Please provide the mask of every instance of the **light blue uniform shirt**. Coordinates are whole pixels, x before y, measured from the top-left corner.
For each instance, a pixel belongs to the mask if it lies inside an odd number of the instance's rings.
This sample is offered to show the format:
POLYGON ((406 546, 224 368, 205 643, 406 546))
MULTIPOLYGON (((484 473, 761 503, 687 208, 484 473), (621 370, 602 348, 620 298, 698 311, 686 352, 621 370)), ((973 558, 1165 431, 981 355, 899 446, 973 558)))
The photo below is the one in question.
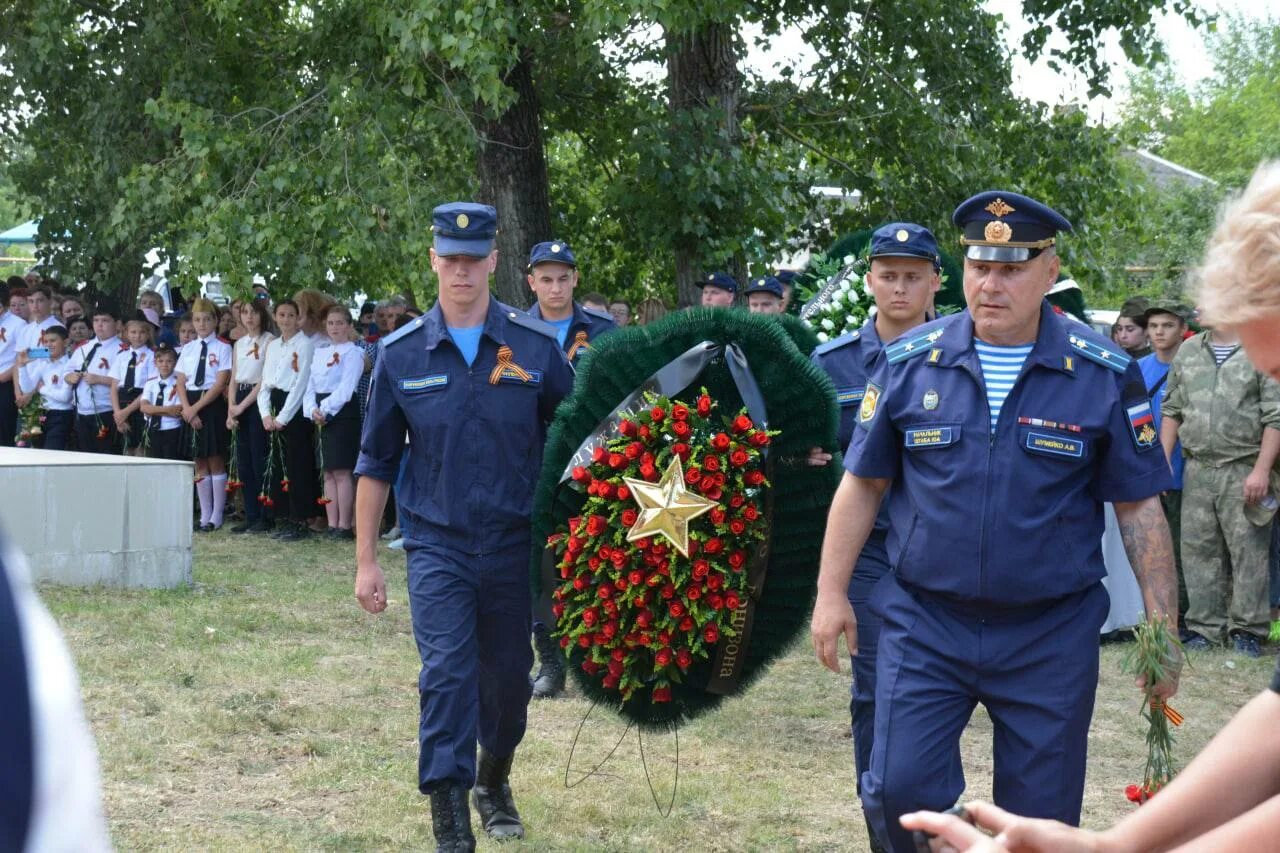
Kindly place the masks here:
POLYGON ((447 327, 450 336, 469 366, 473 364, 477 356, 480 338, 484 327, 482 325, 471 327, 447 327))

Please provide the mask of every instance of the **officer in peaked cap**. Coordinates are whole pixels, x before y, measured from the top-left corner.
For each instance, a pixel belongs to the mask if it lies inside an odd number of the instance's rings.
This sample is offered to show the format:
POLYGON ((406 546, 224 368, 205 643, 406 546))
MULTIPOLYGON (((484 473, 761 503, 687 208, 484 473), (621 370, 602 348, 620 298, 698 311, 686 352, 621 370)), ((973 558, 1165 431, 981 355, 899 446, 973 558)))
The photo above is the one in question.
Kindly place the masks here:
MULTIPOLYGON (((537 300, 529 311, 530 316, 544 321, 555 329, 558 342, 570 363, 575 363, 599 336, 616 328, 616 324, 610 314, 581 304, 573 298, 579 279, 575 254, 563 240, 536 243, 529 254, 527 281, 537 300)), ((534 679, 533 696, 540 698, 552 698, 561 694, 565 687, 566 674, 563 653, 536 611, 533 616, 533 638, 539 661, 539 669, 534 679)))
POLYGON ((705 275, 696 285, 702 290, 701 299, 701 306, 706 307, 732 307, 739 288, 738 282, 729 273, 719 272, 714 272, 705 275))
POLYGON ((784 289, 782 284, 775 276, 768 275, 752 279, 744 291, 746 297, 748 309, 751 313, 768 314, 779 314, 783 312, 784 289))
POLYGON ((474 850, 467 795, 469 787, 484 829, 495 838, 523 837, 524 830, 507 784, 514 754, 525 732, 532 655, 529 643, 531 599, 527 573, 533 488, 547 428, 557 404, 570 390, 574 376, 551 325, 497 301, 487 285, 495 266, 496 212, 491 206, 454 202, 434 208, 431 266, 439 281, 439 299, 431 310, 381 340, 357 465, 357 598, 365 609, 376 614, 386 607, 385 581, 377 556, 377 527, 403 452, 410 454, 407 477, 398 496, 408 567, 409 602, 422 668, 420 674, 419 789, 429 796, 438 851, 474 850))
MULTIPOLYGON (((874 588, 869 607, 880 617, 874 745, 861 790, 864 810, 882 842, 895 851, 914 851, 913 839, 898 823, 903 813, 950 808, 964 788, 958 741, 976 703, 983 702, 994 724, 994 800, 1015 813, 1079 823, 1089 728, 1098 676, 1099 631, 1109 611, 1102 554, 1103 502, 1113 502, 1149 615, 1176 620, 1177 605, 1171 541, 1158 496, 1172 481, 1152 426, 1150 406, 1136 363, 1110 341, 1055 313, 1044 297, 1060 270, 1054 242, 1071 224, 1051 208, 1014 192, 983 192, 958 206, 952 220, 963 232, 965 310, 914 328, 887 346, 864 390, 826 531, 812 631, 816 653, 824 665, 838 671, 837 637, 857 649, 857 621, 846 594, 852 568, 875 523, 882 495, 889 494, 888 559, 896 569, 874 588)), ((1176 692, 1177 670, 1172 668, 1155 693, 1165 698, 1176 692)))
POLYGON ((558 341, 570 362, 574 363, 598 336, 616 328, 616 324, 609 313, 582 305, 574 300, 574 292, 579 280, 579 274, 574 254, 564 241, 549 241, 536 244, 530 251, 527 280, 537 300, 527 313, 536 318, 545 321, 556 329, 558 341))
MULTIPOLYGON (((841 415, 838 439, 840 448, 848 447, 868 381, 883 351, 883 341, 892 340, 927 321, 927 312, 940 285, 938 246, 929 229, 910 223, 890 223, 874 231, 869 247, 870 267, 866 278, 878 310, 858 330, 817 346, 811 359, 832 378, 841 415)), ((853 658, 853 677, 850 706, 855 765, 858 778, 869 768, 874 735, 876 670, 880 620, 868 606, 871 592, 890 571, 886 545, 890 524, 887 502, 883 502, 874 524, 855 562, 846 592, 857 622, 857 656, 853 658)), ((882 850, 873 831, 871 841, 872 850, 882 850)))

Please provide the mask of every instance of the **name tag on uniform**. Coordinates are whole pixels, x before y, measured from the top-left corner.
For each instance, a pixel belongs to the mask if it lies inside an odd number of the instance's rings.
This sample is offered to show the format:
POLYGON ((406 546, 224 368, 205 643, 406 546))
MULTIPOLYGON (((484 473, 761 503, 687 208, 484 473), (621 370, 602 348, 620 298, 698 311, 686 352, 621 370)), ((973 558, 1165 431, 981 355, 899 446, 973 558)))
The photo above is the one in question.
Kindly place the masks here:
POLYGON ((865 386, 856 386, 858 387, 840 388, 836 390, 836 398, 839 406, 843 408, 859 404, 862 400, 865 394, 865 386))
POLYGON ((446 386, 449 379, 448 374, 438 374, 398 380, 401 390, 406 393, 416 393, 437 390, 446 386))
POLYGON ((1026 449, 1037 452, 1053 455, 1080 458, 1084 456, 1084 444, 1082 440, 1033 431, 1027 431, 1025 441, 1026 449))
POLYGON ((952 426, 929 427, 913 428, 905 431, 905 447, 909 449, 920 449, 950 446, 958 439, 959 428, 952 426))
POLYGON ((527 370, 523 371, 528 378, 521 376, 519 372, 513 367, 503 368, 498 378, 498 382, 504 384, 513 384, 525 386, 540 386, 542 379, 542 371, 536 370, 527 370))

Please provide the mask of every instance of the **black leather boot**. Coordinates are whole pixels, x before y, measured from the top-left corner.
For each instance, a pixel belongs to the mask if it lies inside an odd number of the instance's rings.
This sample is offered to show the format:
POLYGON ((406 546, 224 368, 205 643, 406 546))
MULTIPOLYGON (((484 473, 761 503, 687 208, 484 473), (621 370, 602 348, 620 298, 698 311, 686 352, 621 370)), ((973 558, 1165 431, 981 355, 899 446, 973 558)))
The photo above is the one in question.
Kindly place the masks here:
POLYGON ((486 833, 497 841, 524 837, 524 828, 513 800, 508 780, 514 756, 503 759, 496 758, 481 747, 479 754, 475 786, 472 792, 472 799, 486 833))
POLYGON ((565 661, 559 645, 551 635, 547 626, 534 627, 533 633, 535 649, 540 663, 540 667, 533 683, 533 697, 538 698, 555 698, 564 692, 566 680, 565 661))
POLYGON ((445 783, 430 793, 433 832, 437 843, 436 853, 470 853, 475 850, 476 842, 470 824, 470 812, 467 801, 467 792, 464 787, 445 783))

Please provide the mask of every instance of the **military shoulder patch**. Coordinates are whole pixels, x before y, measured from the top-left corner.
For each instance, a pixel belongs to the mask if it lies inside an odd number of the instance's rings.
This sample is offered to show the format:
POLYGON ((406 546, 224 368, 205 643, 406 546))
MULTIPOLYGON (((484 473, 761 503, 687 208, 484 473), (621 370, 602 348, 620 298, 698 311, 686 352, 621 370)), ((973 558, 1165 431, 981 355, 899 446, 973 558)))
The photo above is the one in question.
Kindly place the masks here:
POLYGON ((1133 359, 1128 355, 1114 350, 1080 336, 1072 334, 1069 338, 1070 345, 1083 357, 1119 373, 1123 374, 1133 359))
POLYGON ((867 382, 862 398, 858 416, 859 423, 864 425, 870 423, 874 418, 878 410, 878 404, 882 389, 873 383, 867 382))
POLYGON ((412 332, 420 328, 423 324, 424 318, 420 316, 409 323, 388 335, 381 338, 380 343, 381 347, 387 347, 403 339, 412 332))
POLYGON ((934 349, 932 345, 943 335, 942 329, 935 329, 927 333, 910 336, 891 345, 884 350, 887 361, 891 364, 896 364, 916 356, 923 355, 930 352, 934 349))
POLYGON ((1153 413, 1149 401, 1144 401, 1126 408, 1126 413, 1134 443, 1138 450, 1143 451, 1148 450, 1155 446, 1158 437, 1155 429, 1153 413))
POLYGON ((550 324, 520 311, 509 309, 506 313, 507 319, 512 323, 539 333, 548 337, 554 341, 558 341, 558 336, 556 328, 550 324))
POLYGON ((814 348, 813 355, 822 355, 841 348, 860 339, 860 330, 856 330, 852 332, 820 344, 814 348))

